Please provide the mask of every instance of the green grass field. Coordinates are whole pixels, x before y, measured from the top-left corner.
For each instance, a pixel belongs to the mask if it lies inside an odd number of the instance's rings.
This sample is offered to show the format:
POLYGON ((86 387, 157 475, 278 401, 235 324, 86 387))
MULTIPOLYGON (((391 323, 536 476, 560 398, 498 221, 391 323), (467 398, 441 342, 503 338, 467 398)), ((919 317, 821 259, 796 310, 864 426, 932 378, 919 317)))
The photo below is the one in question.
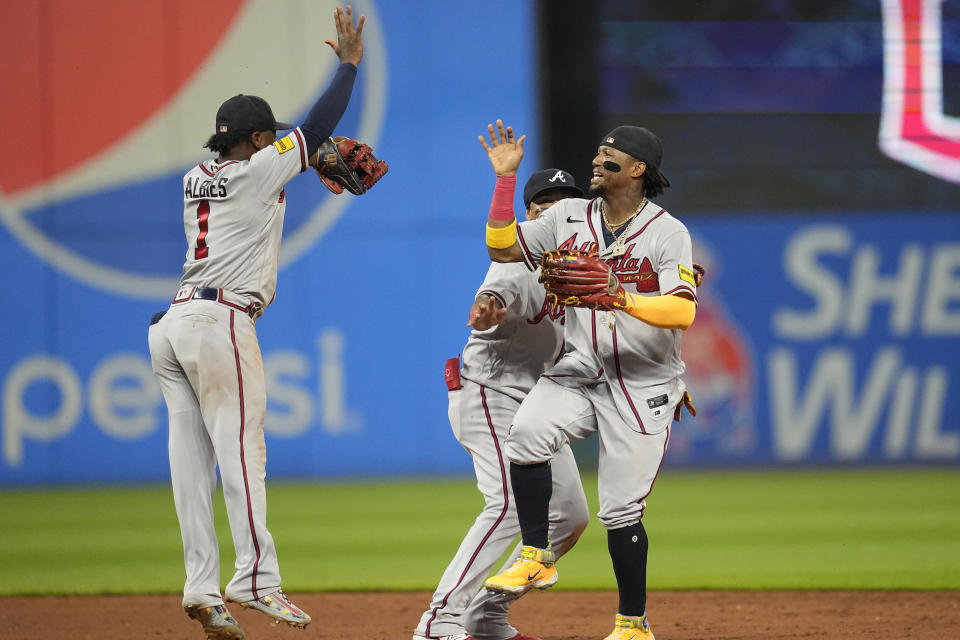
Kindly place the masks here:
MULTIPOLYGON (((650 537, 649 582, 652 589, 960 589, 960 469, 935 469, 697 473, 666 470, 658 481, 644 519, 650 537)), ((294 485, 277 482, 268 485, 269 525, 277 543, 285 589, 289 591, 431 590, 482 504, 471 478, 442 481, 401 480, 375 483, 294 485)), ((153 487, 7 491, 0 494, 0 594, 175 593, 181 590, 183 575, 179 531, 168 486, 153 487)), ((615 589, 603 529, 594 517, 579 545, 561 561, 559 589, 615 589)), ((222 502, 218 495, 217 510, 224 583, 232 572, 233 550, 222 502)), ((597 511, 596 476, 584 475, 592 513, 597 511)))

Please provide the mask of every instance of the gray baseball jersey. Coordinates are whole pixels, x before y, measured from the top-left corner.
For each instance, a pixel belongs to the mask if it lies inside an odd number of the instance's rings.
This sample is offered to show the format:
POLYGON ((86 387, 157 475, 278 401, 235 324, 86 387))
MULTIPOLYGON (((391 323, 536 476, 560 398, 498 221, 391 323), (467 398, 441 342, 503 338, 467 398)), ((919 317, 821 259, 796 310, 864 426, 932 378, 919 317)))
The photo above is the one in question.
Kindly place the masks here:
POLYGON ((522 263, 492 263, 476 295, 485 294, 497 299, 507 312, 499 324, 485 331, 474 331, 462 352, 462 377, 520 400, 526 396, 544 370, 556 362, 563 339, 563 310, 546 303, 545 290, 538 280, 539 269, 532 271, 522 263))
POLYGON ((166 401, 170 425, 168 445, 174 498, 183 540, 186 575, 183 605, 213 606, 221 603, 218 547, 211 503, 219 466, 226 507, 236 551, 236 572, 223 593, 227 600, 246 602, 275 592, 281 584, 274 542, 266 526, 265 447, 263 428, 266 406, 265 380, 254 320, 272 300, 276 289, 278 257, 285 209, 284 184, 309 166, 303 136, 298 129, 243 161, 206 161, 186 173, 183 182, 185 232, 188 248, 181 286, 164 317, 150 327, 149 338, 152 366, 166 401))
POLYGON ((273 299, 276 288, 279 254, 286 203, 283 187, 292 178, 307 169, 307 154, 302 135, 297 127, 284 137, 256 153, 247 161, 203 162, 186 173, 183 180, 184 200, 184 227, 188 246, 181 282, 181 287, 216 286, 266 307, 273 299))
MULTIPOLYGON (((566 311, 565 353, 559 362, 544 374, 563 386, 576 386, 601 380, 608 382, 618 410, 631 427, 643 433, 656 433, 665 429, 672 419, 673 407, 666 405, 664 395, 672 398, 684 366, 681 356, 681 331, 656 328, 622 312, 571 308, 566 311)), ((571 198, 558 202, 537 219, 518 225, 518 236, 525 262, 532 267, 539 265, 543 252, 558 249, 595 250, 611 265, 612 270, 629 293, 644 295, 665 295, 686 291, 696 299, 696 289, 692 273, 692 248, 689 233, 683 224, 653 202, 648 202, 622 233, 622 247, 608 246, 604 238, 599 199, 590 200, 571 198)))
MULTIPOLYGON (((508 607, 517 597, 492 594, 480 586, 520 532, 504 447, 515 413, 543 370, 555 361, 563 338, 563 312, 545 304, 545 291, 538 281, 538 273, 519 263, 492 264, 478 292, 494 297, 508 310, 498 325, 485 331, 473 331, 462 353, 461 388, 449 391, 448 415, 455 436, 473 459, 478 488, 484 498, 484 506, 442 576, 432 598, 415 631, 414 639, 453 636, 467 632, 477 640, 504 640, 518 634, 508 621, 508 607)), ((573 546, 587 525, 589 511, 571 446, 563 444, 551 458, 553 485, 549 515, 550 535, 554 551, 559 557, 573 546)), ((520 556, 518 544, 504 566, 509 566, 520 556)))

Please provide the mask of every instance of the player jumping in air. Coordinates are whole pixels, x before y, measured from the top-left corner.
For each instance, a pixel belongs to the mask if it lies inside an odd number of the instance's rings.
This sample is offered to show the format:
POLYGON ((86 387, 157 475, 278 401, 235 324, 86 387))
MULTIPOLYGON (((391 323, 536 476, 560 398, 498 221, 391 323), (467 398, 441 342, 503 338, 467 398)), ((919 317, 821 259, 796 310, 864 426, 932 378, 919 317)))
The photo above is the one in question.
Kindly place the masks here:
POLYGON ((355 25, 351 7, 335 9, 336 42, 326 41, 342 62, 329 86, 309 112, 300 128, 276 121, 266 100, 242 94, 225 101, 216 114, 215 131, 206 144, 217 156, 201 163, 183 177, 183 220, 188 248, 180 288, 165 314, 156 314, 148 332, 152 366, 162 390, 169 414, 169 456, 174 499, 182 535, 186 576, 182 605, 188 615, 200 623, 209 640, 243 639, 244 633, 223 602, 232 601, 295 627, 305 627, 312 619, 283 595, 276 551, 266 521, 264 416, 266 411, 265 378, 254 322, 273 301, 276 288, 280 243, 286 203, 284 184, 317 162, 315 155, 346 109, 363 52, 362 35, 364 16, 355 25), (236 556, 236 572, 221 596, 219 557, 212 503, 219 467, 236 556), (277 129, 293 129, 277 141, 277 129))

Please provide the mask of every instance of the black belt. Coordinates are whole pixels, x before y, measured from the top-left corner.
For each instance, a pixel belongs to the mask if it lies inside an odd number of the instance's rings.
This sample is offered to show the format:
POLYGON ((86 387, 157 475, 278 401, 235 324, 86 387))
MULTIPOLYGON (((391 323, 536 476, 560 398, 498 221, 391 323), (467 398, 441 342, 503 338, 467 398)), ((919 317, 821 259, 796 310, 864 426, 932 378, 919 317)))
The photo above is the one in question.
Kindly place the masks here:
POLYGON ((193 298, 196 298, 210 300, 218 300, 220 294, 219 289, 210 287, 200 287, 194 292, 193 298))
MULTIPOLYGON (((174 299, 173 304, 185 302, 191 299, 201 299, 218 302, 234 309, 242 311, 246 313, 253 319, 257 319, 262 313, 262 306, 257 302, 253 302, 246 306, 242 306, 228 301, 224 299, 221 289, 210 287, 197 287, 188 297, 181 299, 174 299)), ((153 325, 160 321, 166 312, 159 312, 152 315, 150 324, 153 325)))
POLYGON ((216 301, 246 313, 252 318, 256 319, 261 314, 262 306, 257 302, 252 302, 244 307, 238 305, 230 302, 224 299, 221 289, 210 287, 198 287, 191 298, 216 301))

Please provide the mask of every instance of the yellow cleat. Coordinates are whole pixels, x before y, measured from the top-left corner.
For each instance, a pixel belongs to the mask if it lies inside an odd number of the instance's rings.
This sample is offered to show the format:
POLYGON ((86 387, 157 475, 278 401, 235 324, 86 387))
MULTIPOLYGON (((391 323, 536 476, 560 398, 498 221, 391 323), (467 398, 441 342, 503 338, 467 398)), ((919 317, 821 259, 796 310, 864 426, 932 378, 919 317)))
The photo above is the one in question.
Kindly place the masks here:
POLYGON ((624 616, 617 613, 614 631, 604 639, 606 640, 655 640, 646 616, 624 616))
POLYGON ((523 545, 520 557, 509 568, 485 581, 484 585, 487 590, 492 592, 519 595, 524 593, 533 588, 544 590, 557 583, 558 575, 555 565, 555 557, 551 548, 543 549, 523 545))

